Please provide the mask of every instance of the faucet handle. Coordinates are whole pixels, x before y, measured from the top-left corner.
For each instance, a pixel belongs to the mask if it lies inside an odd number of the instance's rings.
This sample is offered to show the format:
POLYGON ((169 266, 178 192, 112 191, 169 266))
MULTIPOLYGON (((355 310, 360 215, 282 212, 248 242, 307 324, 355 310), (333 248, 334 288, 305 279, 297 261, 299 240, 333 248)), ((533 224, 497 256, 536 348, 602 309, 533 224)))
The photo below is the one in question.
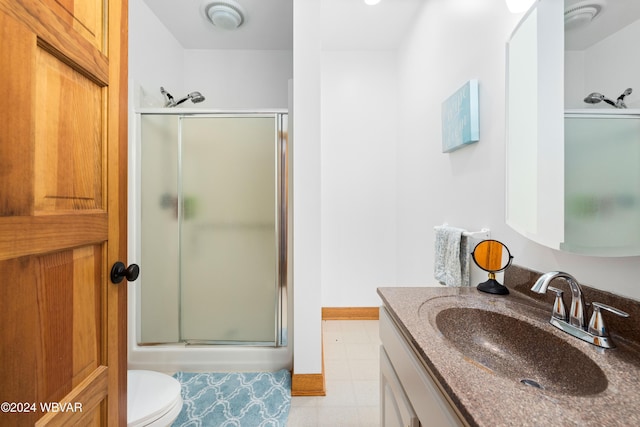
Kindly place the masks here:
POLYGON ((596 336, 603 337, 608 336, 608 332, 605 325, 604 320, 602 316, 601 309, 609 311, 619 316, 624 317, 629 317, 629 314, 623 311, 608 305, 602 303, 596 302, 592 302, 593 309, 593 313, 590 320, 588 328, 588 332, 596 336))
POLYGON ((549 285, 548 289, 556 293, 555 301, 554 301, 552 317, 566 322, 568 318, 565 305, 563 301, 563 291, 560 289, 550 286, 549 285))

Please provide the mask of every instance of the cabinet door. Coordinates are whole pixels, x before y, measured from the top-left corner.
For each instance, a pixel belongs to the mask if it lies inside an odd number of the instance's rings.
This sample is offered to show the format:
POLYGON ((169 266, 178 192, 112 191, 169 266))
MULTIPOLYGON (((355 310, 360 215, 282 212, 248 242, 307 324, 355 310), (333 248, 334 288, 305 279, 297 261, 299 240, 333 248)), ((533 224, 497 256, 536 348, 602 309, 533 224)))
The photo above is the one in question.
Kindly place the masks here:
POLYGON ((383 347, 381 345, 380 350, 380 388, 381 427, 419 427, 420 423, 396 375, 383 347))
POLYGON ((442 392, 430 373, 426 369, 407 340, 391 318, 386 309, 381 309, 379 325, 381 341, 388 361, 406 399, 422 424, 432 427, 456 427, 467 425, 462 419, 453 405, 442 392))

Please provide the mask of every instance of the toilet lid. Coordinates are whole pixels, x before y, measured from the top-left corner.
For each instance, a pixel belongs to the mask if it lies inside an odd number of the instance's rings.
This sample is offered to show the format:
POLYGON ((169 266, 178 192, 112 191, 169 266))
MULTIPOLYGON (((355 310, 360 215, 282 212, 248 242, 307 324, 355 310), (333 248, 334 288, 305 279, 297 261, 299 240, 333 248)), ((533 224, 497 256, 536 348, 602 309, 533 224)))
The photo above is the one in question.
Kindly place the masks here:
POLYGON ((147 425, 166 414, 178 405, 182 406, 181 388, 179 382, 174 378, 168 375, 154 371, 136 370, 128 370, 127 401, 127 426, 142 426, 147 425))

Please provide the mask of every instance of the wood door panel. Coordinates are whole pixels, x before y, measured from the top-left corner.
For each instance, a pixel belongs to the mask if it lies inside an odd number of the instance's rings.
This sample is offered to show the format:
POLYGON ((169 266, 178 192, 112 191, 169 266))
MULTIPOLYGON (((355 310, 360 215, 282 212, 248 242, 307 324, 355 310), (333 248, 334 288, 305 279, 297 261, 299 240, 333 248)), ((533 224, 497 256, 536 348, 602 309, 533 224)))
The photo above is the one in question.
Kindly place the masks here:
POLYGON ((75 213, 71 215, 51 215, 30 217, 26 216, 12 217, 0 217, 0 260, 10 259, 33 254, 47 253, 57 249, 66 249, 106 241, 108 233, 108 215, 104 213, 75 213))
POLYGON ((93 210, 102 208, 103 171, 102 166, 104 149, 103 144, 105 132, 102 120, 103 96, 105 90, 58 58, 39 48, 36 55, 36 93, 39 100, 35 105, 35 211, 93 210))
POLYGON ((127 0, 0 0, 0 98, 0 114, 6 119, 0 130, 0 276, 0 402, 22 403, 16 412, 0 412, 0 426, 46 425, 126 425, 126 287, 109 282, 110 265, 126 258, 126 171, 127 163, 126 82, 127 0), (24 404, 34 404, 34 411, 24 411, 24 404))
POLYGON ((101 350, 101 334, 102 320, 100 315, 102 306, 101 281, 101 272, 107 270, 102 261, 102 245, 96 245, 73 250, 73 319, 72 332, 73 342, 72 386, 76 386, 86 379, 90 374, 100 366, 101 350))
POLYGON ((102 0, 45 0, 44 2, 59 18, 63 20, 93 45, 100 49, 102 46, 104 38, 103 13, 102 0))
POLYGON ((37 344, 32 347, 38 346, 36 365, 38 372, 39 393, 31 398, 36 402, 50 402, 59 400, 71 391, 72 362, 73 340, 73 316, 69 309, 73 303, 73 284, 65 279, 73 274, 73 255, 70 250, 36 258, 37 275, 35 284, 30 286, 35 288, 37 297, 37 304, 33 306, 26 312, 22 314, 23 318, 38 325, 38 336, 34 337, 37 344))
MULTIPOLYGON (((37 35, 37 45, 57 56, 99 84, 108 86, 109 78, 109 62, 106 53, 106 42, 97 47, 80 34, 51 9, 46 7, 41 0, 1 0, 0 5, 0 11, 19 22, 30 32, 37 35)), ((102 9, 106 9, 105 1, 100 1, 102 9)), ((10 37, 9 42, 13 41, 14 37, 10 37)))
POLYGON ((0 102, 0 115, 6 125, 0 126, 0 173, 0 216, 23 215, 30 214, 32 208, 33 192, 33 150, 29 149, 33 136, 31 126, 33 115, 34 86, 31 81, 36 63, 31 59, 35 57, 36 37, 28 29, 6 14, 0 12, 0 67, 3 82, 0 86, 0 98, 6 102, 0 102))
POLYGON ((0 144, 0 210, 0 216, 31 214, 34 209, 33 198, 37 200, 35 210, 48 211, 64 209, 97 209, 102 207, 102 172, 106 126, 103 122, 106 97, 104 87, 97 83, 105 70, 100 68, 97 75, 90 75, 78 64, 72 66, 69 57, 59 50, 52 54, 53 48, 39 42, 38 37, 30 32, 29 28, 4 13, 0 13, 0 64, 4 82, 0 88, 0 96, 6 100, 0 108, 0 114, 7 118, 8 126, 1 126, 0 138, 7 143, 0 144), (34 145, 35 149, 25 149, 34 145))
POLYGON ((68 409, 64 411, 49 411, 35 423, 35 426, 40 426, 97 425, 101 425, 102 421, 102 411, 105 405, 105 397, 107 396, 108 378, 108 367, 102 366, 96 370, 80 384, 72 392, 58 403, 68 409))
POLYGON ((84 412, 99 404, 97 397, 106 395, 106 367, 101 365, 103 349, 101 308, 104 308, 101 273, 104 269, 102 244, 67 251, 1 262, 0 271, 20 273, 22 280, 14 286, 0 286, 0 324, 12 326, 0 329, 1 341, 12 345, 0 347, 0 360, 3 366, 0 372, 0 402, 31 402, 36 404, 36 413, 14 414, 15 423, 7 422, 5 413, 1 415, 1 425, 23 425, 30 424, 45 413, 39 405, 57 402, 81 403, 84 412), (83 384, 102 375, 105 379, 100 385, 83 384))
MULTIPOLYGON (((12 279, 9 287, 4 282, 0 287, 0 322, 4 325, 0 329, 0 394, 0 402, 11 402, 32 403, 34 397, 38 395, 38 374, 36 361, 42 358, 41 351, 37 338, 40 332, 38 322, 34 320, 33 316, 22 317, 37 305, 37 296, 35 287, 36 279, 36 272, 34 260, 29 258, 20 259, 0 262, 0 270, 3 275, 12 279), (13 395, 18 399, 13 401, 13 395)), ((41 415, 36 412, 5 412, 0 415, 0 421, 3 426, 12 426, 31 425, 41 415)))

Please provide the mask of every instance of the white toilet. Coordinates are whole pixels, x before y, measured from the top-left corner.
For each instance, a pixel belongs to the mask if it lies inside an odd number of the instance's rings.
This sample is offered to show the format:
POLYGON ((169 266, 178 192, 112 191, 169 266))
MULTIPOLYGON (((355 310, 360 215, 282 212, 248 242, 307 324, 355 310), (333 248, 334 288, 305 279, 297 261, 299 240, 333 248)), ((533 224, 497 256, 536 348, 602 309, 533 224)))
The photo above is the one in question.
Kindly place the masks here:
POLYGON ((175 378, 159 372, 143 370, 128 370, 127 423, 128 427, 165 427, 170 426, 180 413, 183 403, 180 383, 175 378))

